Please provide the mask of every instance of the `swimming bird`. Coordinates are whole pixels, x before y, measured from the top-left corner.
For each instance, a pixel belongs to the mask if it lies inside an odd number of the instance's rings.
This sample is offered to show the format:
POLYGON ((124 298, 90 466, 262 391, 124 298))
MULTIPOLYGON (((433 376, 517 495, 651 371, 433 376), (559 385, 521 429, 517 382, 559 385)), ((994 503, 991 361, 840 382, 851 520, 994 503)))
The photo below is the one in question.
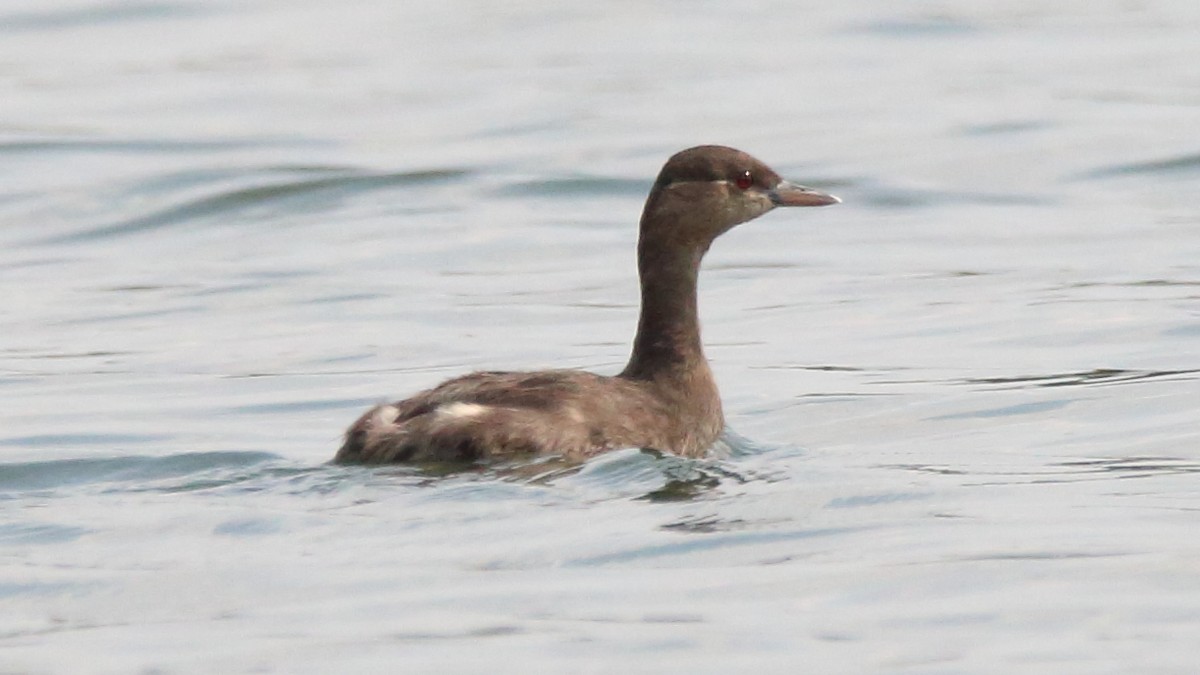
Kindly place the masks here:
POLYGON ((716 237, 777 207, 830 205, 841 201, 832 195, 785 181, 765 164, 746 153, 725 146, 705 145, 684 150, 669 158, 651 188, 640 221, 637 260, 641 291, 640 315, 629 361, 619 375, 607 376, 579 370, 552 370, 532 372, 477 372, 456 377, 407 399, 370 408, 348 430, 334 462, 372 464, 402 462, 491 460, 550 454, 581 459, 609 450, 636 447, 691 457, 702 456, 722 434, 724 419, 718 390, 702 348, 697 303, 697 282, 701 261, 716 237))

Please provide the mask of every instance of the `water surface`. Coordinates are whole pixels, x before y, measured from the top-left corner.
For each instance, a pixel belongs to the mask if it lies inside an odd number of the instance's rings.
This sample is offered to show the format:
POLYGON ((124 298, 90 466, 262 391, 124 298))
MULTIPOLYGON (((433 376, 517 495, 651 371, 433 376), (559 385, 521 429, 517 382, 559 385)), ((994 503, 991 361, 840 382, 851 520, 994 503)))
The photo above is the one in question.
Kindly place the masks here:
POLYGON ((10 2, 0 12, 0 214, 0 670, 16 672, 599 672, 1194 673, 1200 638, 1200 426, 1200 217, 1194 187, 1200 175, 1200 11, 1194 3, 782 3, 610 5, 347 2, 54 2, 10 2), (623 364, 636 317, 635 223, 652 178, 670 152, 707 141, 743 147, 791 178, 838 193, 838 208, 774 213, 721 239, 706 261, 701 299, 706 341, 735 436, 728 456, 693 462, 628 449, 571 469, 552 463, 446 473, 327 466, 345 426, 367 406, 475 368, 583 367, 612 374, 623 364))

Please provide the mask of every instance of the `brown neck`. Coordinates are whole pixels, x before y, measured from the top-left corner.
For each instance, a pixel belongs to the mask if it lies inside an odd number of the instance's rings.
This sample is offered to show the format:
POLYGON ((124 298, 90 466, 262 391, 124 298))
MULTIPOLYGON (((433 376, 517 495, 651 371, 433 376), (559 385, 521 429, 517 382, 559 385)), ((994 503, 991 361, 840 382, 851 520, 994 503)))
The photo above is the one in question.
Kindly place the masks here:
POLYGON ((697 303, 697 280, 703 248, 692 246, 680 246, 675 242, 665 241, 643 231, 638 244, 638 263, 641 286, 641 306, 638 327, 629 362, 621 375, 626 378, 651 380, 666 375, 694 374, 697 370, 707 373, 709 368, 702 349, 697 303))

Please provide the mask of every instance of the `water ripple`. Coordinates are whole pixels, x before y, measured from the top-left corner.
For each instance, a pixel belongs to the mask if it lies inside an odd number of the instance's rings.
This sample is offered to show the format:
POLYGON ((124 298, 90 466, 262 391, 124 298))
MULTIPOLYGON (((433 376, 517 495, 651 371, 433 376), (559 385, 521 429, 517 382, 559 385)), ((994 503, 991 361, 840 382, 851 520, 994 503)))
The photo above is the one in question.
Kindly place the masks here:
POLYGON ((845 534, 862 528, 821 528, 768 532, 721 532, 664 544, 644 546, 565 561, 563 567, 598 566, 616 563, 625 563, 669 556, 679 556, 708 550, 729 548, 737 546, 772 544, 845 534))
POLYGON ((1042 468, 983 471, 967 470, 941 465, 913 464, 896 464, 883 467, 930 474, 1013 479, 1008 481, 990 481, 982 484, 1003 484, 1012 482, 1045 483, 1062 483, 1083 481, 1154 477, 1163 475, 1190 474, 1200 473, 1200 463, 1194 459, 1162 456, 1132 456, 1126 457, 1074 460, 1052 463, 1042 468))
POLYGON ((0 155, 10 155, 29 154, 37 156, 53 153, 99 152, 103 153, 156 154, 198 153, 282 146, 291 147, 298 145, 321 145, 321 143, 300 138, 208 139, 166 139, 156 138, 140 139, 134 138, 118 139, 71 138, 52 137, 29 140, 0 140, 0 155))
POLYGON ((173 2, 123 2, 45 11, 10 12, 0 16, 0 31, 12 33, 17 32, 71 29, 106 24, 122 24, 137 20, 148 20, 191 16, 201 13, 203 5, 198 5, 173 2))
POLYGON ((842 192, 853 193, 853 202, 859 205, 890 210, 967 204, 993 206, 1052 206, 1060 200, 1047 194, 1022 192, 988 192, 966 189, 958 190, 934 189, 905 185, 886 184, 874 178, 857 178, 843 181, 805 181, 816 187, 833 188, 843 186, 842 192))
MULTIPOLYGON (((91 532, 89 528, 43 523, 15 522, 0 524, 0 544, 6 545, 21 544, 50 544, 71 542, 91 532)), ((6 595, 0 591, 0 596, 6 595)))
POLYGON ((107 224, 82 231, 50 237, 35 242, 42 245, 85 242, 110 238, 181 225, 198 219, 228 215, 268 205, 280 211, 309 210, 311 206, 307 199, 321 197, 325 198, 401 186, 423 185, 457 179, 469 174, 466 170, 452 169, 386 173, 350 172, 337 175, 295 180, 256 186, 237 188, 198 198, 144 215, 107 224), (282 205, 293 200, 303 200, 291 209, 281 209, 282 205))
POLYGON ((1038 375, 1028 375, 1004 377, 968 378, 955 382, 959 384, 978 385, 1013 385, 999 387, 1006 389, 1015 389, 1033 387, 1045 388, 1058 387, 1123 384, 1151 380, 1171 379, 1192 380, 1200 376, 1200 369, 1160 370, 1144 370, 1099 368, 1094 370, 1038 375))
POLYGON ((572 177, 510 183, 496 189, 496 193, 501 196, 534 197, 552 198, 556 197, 571 198, 582 196, 634 196, 640 199, 649 187, 646 180, 593 177, 572 177))
POLYGON ((393 485, 440 488, 446 491, 443 496, 482 490, 494 498, 508 486, 542 488, 588 502, 630 499, 655 503, 697 501, 724 496, 741 485, 753 482, 776 482, 787 478, 780 470, 749 468, 733 460, 763 452, 767 449, 727 430, 708 458, 686 458, 650 450, 631 448, 605 453, 584 461, 560 456, 541 456, 506 462, 433 462, 375 467, 339 467, 362 482, 372 483, 381 478, 393 485))
POLYGON ((1070 472, 1082 474, 1093 473, 1105 474, 1109 473, 1126 476, 1131 475, 1152 475, 1200 473, 1200 462, 1176 457, 1125 457, 1069 461, 1056 464, 1070 472))
POLYGON ((87 458, 4 464, 0 465, 0 491, 13 492, 54 489, 71 486, 114 482, 137 483, 190 476, 216 469, 242 469, 280 460, 277 455, 263 452, 198 452, 172 455, 162 457, 132 456, 104 458, 87 458))
POLYGON ((1200 152, 1191 154, 1183 154, 1155 160, 1114 164, 1094 169, 1080 174, 1076 178, 1085 179, 1145 175, 1153 176, 1157 175, 1200 171, 1200 152))

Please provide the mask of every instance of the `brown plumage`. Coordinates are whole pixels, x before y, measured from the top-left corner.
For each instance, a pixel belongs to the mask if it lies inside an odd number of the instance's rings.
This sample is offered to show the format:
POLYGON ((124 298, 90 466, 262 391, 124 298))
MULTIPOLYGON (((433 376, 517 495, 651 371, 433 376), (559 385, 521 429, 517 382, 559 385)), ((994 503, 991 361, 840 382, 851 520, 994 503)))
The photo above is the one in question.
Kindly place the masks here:
POLYGON ((719 394, 702 348, 697 309, 697 280, 701 259, 717 236, 778 206, 818 206, 838 203, 835 197, 781 180, 773 170, 744 152, 721 146, 699 146, 675 154, 664 166, 650 192, 641 219, 638 247, 638 267, 641 284, 641 312, 629 362, 621 373, 611 377, 575 370, 528 372, 477 372, 455 378, 404 400, 371 408, 350 427, 334 461, 345 463, 371 463, 474 460, 554 453, 578 459, 616 448, 641 447, 687 456, 700 456, 718 439, 724 424, 719 394))

